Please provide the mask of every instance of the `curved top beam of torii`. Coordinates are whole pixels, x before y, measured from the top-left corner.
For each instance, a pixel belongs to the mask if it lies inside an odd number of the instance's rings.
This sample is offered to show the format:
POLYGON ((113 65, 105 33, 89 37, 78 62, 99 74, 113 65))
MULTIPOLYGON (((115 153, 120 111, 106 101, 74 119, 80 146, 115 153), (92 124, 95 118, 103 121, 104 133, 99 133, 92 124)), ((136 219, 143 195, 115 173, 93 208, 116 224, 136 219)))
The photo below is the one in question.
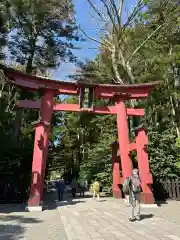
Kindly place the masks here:
POLYGON ((81 82, 59 81, 48 79, 41 77, 30 75, 20 71, 10 68, 5 67, 4 65, 0 65, 0 67, 11 82, 18 87, 27 89, 29 91, 38 91, 44 89, 48 89, 53 91, 57 95, 61 94, 70 95, 79 95, 80 88, 94 88, 94 98, 111 98, 118 95, 123 96, 124 99, 132 99, 147 98, 152 89, 160 83, 158 82, 138 84, 125 85, 111 84, 104 84, 81 82))

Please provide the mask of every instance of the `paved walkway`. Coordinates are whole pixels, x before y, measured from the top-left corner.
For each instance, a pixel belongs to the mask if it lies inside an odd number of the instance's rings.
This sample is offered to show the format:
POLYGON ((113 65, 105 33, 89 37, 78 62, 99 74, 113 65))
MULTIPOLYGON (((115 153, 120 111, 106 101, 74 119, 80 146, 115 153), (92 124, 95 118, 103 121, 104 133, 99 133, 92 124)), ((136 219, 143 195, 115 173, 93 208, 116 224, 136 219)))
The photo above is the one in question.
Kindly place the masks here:
POLYGON ((117 239, 134 240, 180 240, 180 216, 179 212, 180 208, 180 202, 171 202, 156 209, 152 209, 142 208, 142 221, 132 223, 127 220, 130 214, 130 208, 126 206, 122 201, 104 197, 100 202, 97 202, 88 197, 74 199, 73 201, 67 196, 67 201, 55 204, 51 199, 57 197, 53 194, 49 196, 48 205, 48 209, 42 212, 31 213, 23 212, 23 206, 0 208, 0 240, 14 240, 18 239, 31 240, 101 240, 113 240, 117 239))
POLYGON ((40 240, 68 240, 65 232, 64 227, 55 203, 53 199, 57 197, 53 194, 49 194, 46 196, 45 209, 43 212, 24 212, 25 205, 13 205, 15 206, 8 205, 5 207, 0 207, 0 240, 40 240))

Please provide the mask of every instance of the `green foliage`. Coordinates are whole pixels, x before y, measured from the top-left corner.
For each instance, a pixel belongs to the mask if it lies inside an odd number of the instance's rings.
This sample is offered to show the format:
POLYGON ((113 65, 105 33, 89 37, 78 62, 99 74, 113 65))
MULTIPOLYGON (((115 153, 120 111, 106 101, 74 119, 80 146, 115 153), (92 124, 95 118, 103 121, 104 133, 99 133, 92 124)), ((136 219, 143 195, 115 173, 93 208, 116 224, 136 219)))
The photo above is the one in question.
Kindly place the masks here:
MULTIPOLYGON (((122 43, 122 48, 125 53, 125 59, 129 59, 129 63, 133 73, 136 83, 155 81, 161 80, 161 85, 156 88, 151 95, 148 100, 136 101, 136 107, 145 108, 146 112, 146 116, 144 120, 148 123, 149 129, 149 144, 148 148, 150 165, 153 176, 157 179, 176 178, 180 176, 179 171, 180 162, 179 153, 179 140, 175 141, 179 135, 180 124, 179 107, 179 83, 180 77, 179 66, 179 50, 180 46, 179 37, 179 20, 178 13, 180 10, 176 1, 159 1, 149 0, 151 1, 145 1, 146 7, 137 18, 133 27, 128 27, 125 31, 122 43), (144 44, 141 43, 157 28, 162 24, 162 27, 144 44), (143 44, 132 58, 133 51, 143 44)), ((88 121, 83 125, 84 131, 81 132, 81 136, 84 140, 83 145, 84 150, 80 165, 80 178, 85 178, 91 181, 94 179, 99 179, 103 186, 110 188, 112 183, 111 154, 110 144, 117 138, 116 122, 113 117, 103 116, 94 116, 89 120, 86 113, 84 119, 88 121)), ((77 79, 82 78, 87 79, 91 82, 112 83, 115 79, 108 51, 102 47, 100 53, 95 60, 90 62, 82 67, 81 74, 78 74, 77 79)), ((68 139, 62 149, 68 149, 76 139, 74 139, 75 129, 67 123, 68 129, 64 133, 63 139, 68 139), (73 134, 69 128, 73 129, 73 134)), ((126 80, 123 82, 129 82, 127 75, 122 68, 118 68, 121 78, 126 80)), ((77 130, 81 124, 81 114, 78 120, 75 125, 77 130)), ((65 119, 70 119, 75 116, 71 114, 65 115, 65 119)), ((101 106, 113 103, 100 101, 101 106)), ((134 136, 130 136, 132 141, 134 136)), ((99 103, 95 102, 96 106, 99 103)))
POLYGON ((154 126, 152 129, 149 129, 149 144, 148 146, 149 158, 151 170, 156 179, 174 179, 178 177, 179 175, 179 171, 177 167, 178 161, 179 163, 178 154, 178 150, 176 146, 176 141, 175 134, 171 133, 172 129, 170 128, 160 132, 158 128, 154 126))
POLYGON ((177 138, 176 141, 177 154, 178 158, 177 157, 178 161, 176 162, 176 166, 178 170, 179 172, 180 170, 180 138, 177 138))
POLYGON ((7 22, 7 9, 6 5, 4 1, 0 0, 0 60, 4 58, 3 48, 6 46, 7 40, 6 42, 7 38, 8 29, 7 22))
POLYGON ((85 173, 87 174, 87 178, 90 182, 91 181, 96 179, 99 180, 104 188, 108 188, 111 187, 112 183, 112 171, 111 150, 111 144, 114 140, 115 142, 117 132, 116 131, 115 125, 115 121, 114 117, 108 116, 99 116, 92 118, 94 119, 90 122, 96 127, 95 131, 93 131, 93 135, 95 135, 94 141, 89 143, 89 147, 87 150, 87 156, 86 158, 81 165, 80 172, 81 174, 85 173))
POLYGON ((74 47, 70 40, 74 39, 78 40, 78 38, 75 24, 73 22, 74 9, 71 1, 60 0, 48 1, 41 0, 39 1, 14 0, 9 2, 9 22, 11 25, 11 33, 8 48, 9 46, 10 57, 15 61, 25 66, 26 72, 30 73, 33 72, 42 75, 47 69, 56 68, 67 58, 71 61, 76 60, 71 51, 74 47))

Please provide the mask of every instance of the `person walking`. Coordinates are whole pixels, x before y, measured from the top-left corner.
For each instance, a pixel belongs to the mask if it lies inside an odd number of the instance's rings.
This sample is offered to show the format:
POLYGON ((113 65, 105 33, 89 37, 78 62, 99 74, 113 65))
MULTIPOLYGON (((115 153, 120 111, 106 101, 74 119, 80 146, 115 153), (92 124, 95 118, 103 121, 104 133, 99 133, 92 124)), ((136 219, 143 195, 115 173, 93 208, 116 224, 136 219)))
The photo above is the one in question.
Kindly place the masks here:
POLYGON ((56 182, 56 187, 58 195, 58 201, 63 201, 64 192, 65 186, 65 182, 63 178, 62 178, 56 182))
POLYGON ((132 208, 132 213, 130 218, 128 219, 131 221, 140 220, 140 197, 142 189, 141 184, 141 180, 139 176, 139 172, 138 169, 133 169, 133 171, 132 176, 126 179, 123 185, 123 190, 124 194, 129 195, 129 203, 131 204, 132 208))
POLYGON ((73 178, 71 182, 72 195, 73 199, 76 195, 77 183, 76 178, 73 178))
POLYGON ((93 184, 93 200, 95 200, 96 195, 99 202, 100 198, 100 183, 97 181, 96 180, 93 184))

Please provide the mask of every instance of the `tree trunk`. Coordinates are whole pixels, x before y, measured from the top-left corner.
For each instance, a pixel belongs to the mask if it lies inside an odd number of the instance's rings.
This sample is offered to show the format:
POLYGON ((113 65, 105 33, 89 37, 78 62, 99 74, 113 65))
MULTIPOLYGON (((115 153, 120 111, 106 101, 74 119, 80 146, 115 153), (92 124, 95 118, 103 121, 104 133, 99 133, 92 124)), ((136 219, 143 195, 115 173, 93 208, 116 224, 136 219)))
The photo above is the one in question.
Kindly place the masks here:
POLYGON ((120 73, 119 75, 118 65, 118 61, 116 59, 116 51, 114 46, 112 50, 111 57, 112 63, 113 71, 117 79, 118 83, 123 84, 124 84, 122 79, 121 78, 120 73))

